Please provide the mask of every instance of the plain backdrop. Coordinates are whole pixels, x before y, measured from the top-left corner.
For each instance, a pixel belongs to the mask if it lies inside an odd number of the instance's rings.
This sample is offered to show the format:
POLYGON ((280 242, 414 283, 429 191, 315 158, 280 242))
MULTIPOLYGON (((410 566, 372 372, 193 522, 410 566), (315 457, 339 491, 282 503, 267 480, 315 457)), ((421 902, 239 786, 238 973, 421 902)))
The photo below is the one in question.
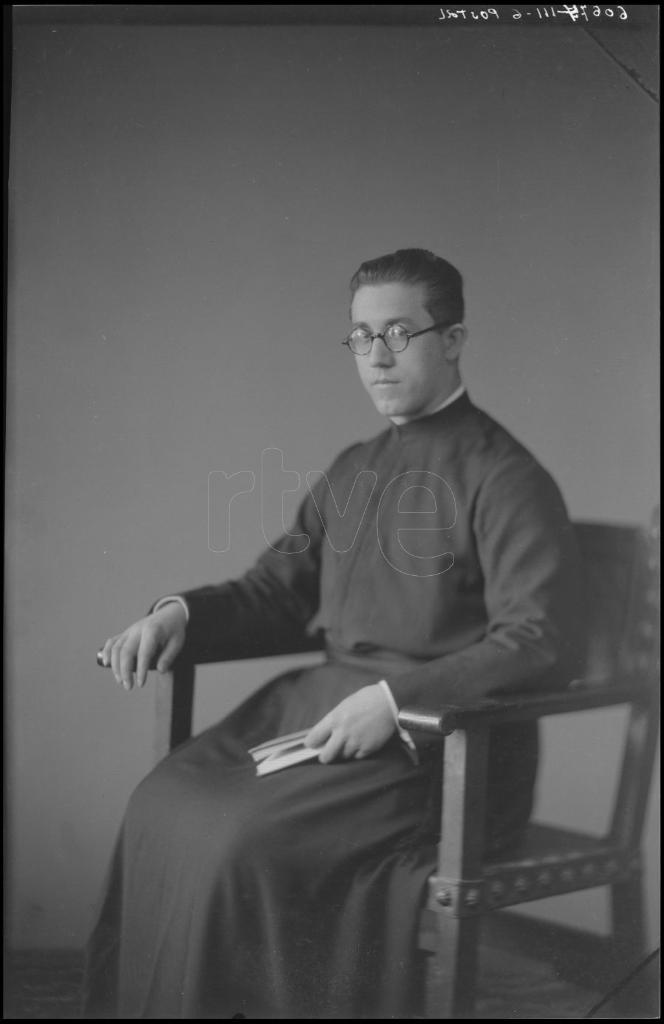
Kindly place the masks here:
MULTIPOLYGON (((470 339, 461 366, 472 397, 528 446, 559 481, 573 518, 646 523, 657 498, 657 107, 579 26, 551 27, 118 25, 66 24, 15 26, 10 165, 6 667, 8 759, 10 945, 80 948, 86 939, 126 799, 151 764, 154 716, 152 688, 128 696, 94 661, 102 641, 140 616, 158 595, 238 575, 263 548, 257 492, 237 498, 231 509, 231 544, 225 553, 209 550, 208 474, 259 471, 262 450, 280 448, 288 470, 322 470, 343 446, 383 429, 345 349, 349 278, 361 260, 404 246, 425 246, 455 262, 465 277, 470 339)), ((618 763, 621 710, 554 720, 547 726, 539 816, 600 831, 606 822, 609 780, 618 763)), ((215 720, 281 665, 274 662, 206 669, 202 674, 197 726, 215 720)), ((535 909, 601 931, 607 923, 604 894, 598 890, 535 909)), ((656 935, 656 826, 653 800, 647 825, 651 938, 656 935)))

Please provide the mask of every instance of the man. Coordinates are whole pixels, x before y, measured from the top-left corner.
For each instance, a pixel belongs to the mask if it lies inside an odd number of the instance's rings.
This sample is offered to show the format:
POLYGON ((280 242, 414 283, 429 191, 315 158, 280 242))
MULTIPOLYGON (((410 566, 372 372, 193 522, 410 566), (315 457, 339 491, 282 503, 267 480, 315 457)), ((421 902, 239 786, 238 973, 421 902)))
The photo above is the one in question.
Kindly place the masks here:
MULTIPOLYGON (((103 659, 126 689, 144 684, 150 663, 165 671, 185 644, 194 658, 232 657, 249 649, 283 651, 306 630, 324 633, 327 662, 274 679, 224 721, 173 754, 140 785, 130 804, 104 910, 90 946, 89 1008, 113 1005, 118 1016, 223 1016, 239 1012, 256 1017, 406 1016, 412 1012, 412 967, 417 911, 435 859, 440 752, 420 748, 397 727, 397 709, 407 704, 437 705, 524 687, 564 685, 571 677, 578 627, 573 536, 558 488, 532 456, 501 427, 471 403, 459 375, 459 356, 466 336, 461 277, 452 265, 424 250, 402 250, 363 264, 351 280, 351 330, 346 340, 365 388, 390 425, 377 438, 344 450, 300 506, 296 524, 239 580, 162 599, 151 614, 104 644, 103 659), (258 743, 303 728, 320 761, 258 779, 246 750, 258 743)), ((536 735, 530 725, 497 728, 492 735, 487 829, 489 849, 511 843, 530 813, 536 760, 536 735)))

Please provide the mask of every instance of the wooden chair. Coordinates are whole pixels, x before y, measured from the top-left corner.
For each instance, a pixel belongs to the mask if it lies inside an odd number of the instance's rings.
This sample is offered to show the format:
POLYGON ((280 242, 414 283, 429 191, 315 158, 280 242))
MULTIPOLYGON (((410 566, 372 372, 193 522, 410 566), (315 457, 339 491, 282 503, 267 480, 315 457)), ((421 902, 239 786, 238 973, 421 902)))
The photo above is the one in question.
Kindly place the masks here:
MULTIPOLYGON (((657 566, 657 530, 583 522, 575 526, 585 570, 586 596, 590 617, 585 673, 564 692, 516 695, 439 708, 405 708, 399 715, 402 726, 444 737, 444 772, 441 832, 437 869, 430 879, 427 904, 422 916, 421 944, 427 955, 426 1017, 456 1019, 473 1017, 480 920, 496 911, 521 903, 597 886, 611 887, 612 935, 606 939, 577 930, 552 926, 585 978, 602 964, 606 978, 618 969, 622 974, 645 953, 641 839, 658 733, 657 566), (608 833, 601 838, 540 823, 531 823, 518 847, 500 859, 485 860, 483 826, 487 779, 488 730, 493 725, 589 711, 622 704, 630 707, 621 766, 608 833)), ((181 660, 171 675, 159 677, 157 685, 157 755, 161 757, 190 736, 194 687, 194 666, 181 660)), ((521 934, 530 950, 552 956, 550 924, 544 931, 522 916, 500 915, 511 919, 501 935, 501 943, 521 934)), ((305 640, 299 650, 313 650, 317 645, 305 640)), ((564 972, 564 957, 556 965, 564 972)))

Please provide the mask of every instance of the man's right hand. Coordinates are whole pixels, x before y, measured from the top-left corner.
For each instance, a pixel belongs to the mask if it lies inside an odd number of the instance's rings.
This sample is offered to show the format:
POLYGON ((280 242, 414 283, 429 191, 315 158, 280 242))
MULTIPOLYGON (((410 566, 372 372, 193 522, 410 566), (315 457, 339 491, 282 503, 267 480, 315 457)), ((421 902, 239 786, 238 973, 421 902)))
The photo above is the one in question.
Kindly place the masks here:
POLYGON ((107 640, 100 653, 103 664, 111 667, 116 680, 127 690, 131 690, 135 682, 138 687, 144 686, 149 668, 155 667, 160 672, 167 672, 183 646, 186 632, 186 613, 181 604, 174 601, 162 606, 159 610, 136 622, 123 632, 107 640))

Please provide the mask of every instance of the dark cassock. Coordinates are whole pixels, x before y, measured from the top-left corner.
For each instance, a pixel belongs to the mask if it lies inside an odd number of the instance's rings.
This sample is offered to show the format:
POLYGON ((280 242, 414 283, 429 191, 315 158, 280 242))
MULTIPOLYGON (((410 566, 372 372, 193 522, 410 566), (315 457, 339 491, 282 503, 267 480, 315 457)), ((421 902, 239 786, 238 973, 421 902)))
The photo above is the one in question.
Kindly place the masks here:
MULTIPOLYGON (((363 759, 305 763, 259 778, 247 749, 276 736, 311 727, 343 699, 365 685, 385 680, 398 707, 416 704, 434 707, 470 696, 525 688, 565 686, 573 675, 579 619, 577 563, 573 534, 558 487, 528 451, 464 394, 436 413, 385 430, 373 440, 347 448, 312 484, 293 525, 241 579, 184 593, 189 612, 186 651, 199 660, 230 659, 251 652, 286 650, 305 631, 324 631, 326 662, 287 672, 266 684, 222 721, 179 748, 141 782, 130 801, 112 864, 105 900, 88 951, 84 1016, 134 1018, 401 1018, 417 1013, 416 927, 439 837, 441 747, 422 745, 413 759, 398 733, 379 751, 363 759)), ((537 761, 537 728, 529 724, 494 728, 491 743, 486 855, 514 843, 531 812, 537 761)))

